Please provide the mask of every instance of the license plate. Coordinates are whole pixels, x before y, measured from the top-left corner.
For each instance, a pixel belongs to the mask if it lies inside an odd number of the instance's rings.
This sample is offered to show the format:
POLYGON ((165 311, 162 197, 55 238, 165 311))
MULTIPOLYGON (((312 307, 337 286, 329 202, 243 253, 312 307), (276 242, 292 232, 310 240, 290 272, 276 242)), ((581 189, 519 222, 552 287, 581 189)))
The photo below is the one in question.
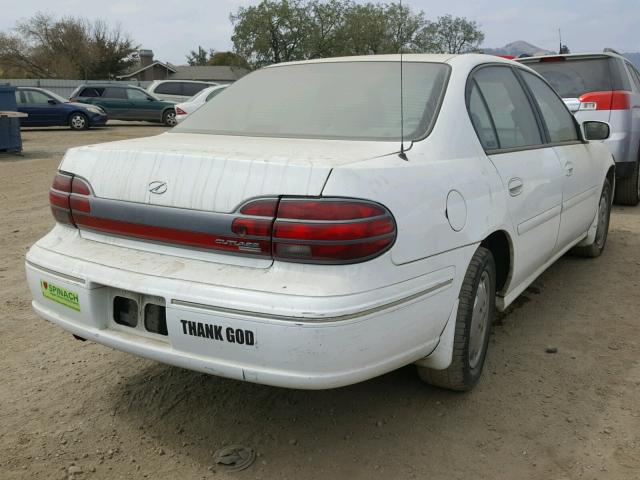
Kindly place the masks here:
POLYGON ((40 283, 42 293, 44 297, 78 312, 80 311, 80 302, 78 293, 72 291, 46 280, 41 280, 40 283))

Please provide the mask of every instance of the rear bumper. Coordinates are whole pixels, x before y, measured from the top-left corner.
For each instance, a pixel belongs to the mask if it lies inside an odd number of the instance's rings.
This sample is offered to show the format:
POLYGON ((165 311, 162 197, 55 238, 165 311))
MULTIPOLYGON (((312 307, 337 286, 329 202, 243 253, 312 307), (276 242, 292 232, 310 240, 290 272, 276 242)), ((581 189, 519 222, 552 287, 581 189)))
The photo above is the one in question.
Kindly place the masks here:
POLYGON ((81 337, 130 353, 180 367, 239 380, 291 388, 317 389, 332 388, 356 383, 385 373, 428 356, 437 346, 446 322, 452 316, 458 289, 454 267, 441 269, 420 279, 421 289, 417 291, 408 281, 406 297, 381 299, 384 290, 369 292, 378 299, 379 307, 355 310, 349 307, 362 304, 362 299, 354 294, 352 306, 348 297, 340 299, 340 310, 331 309, 331 316, 311 318, 305 315, 326 308, 326 300, 311 296, 295 299, 294 303, 307 305, 297 316, 274 315, 266 305, 287 301, 285 297, 274 294, 260 312, 246 299, 253 310, 242 310, 242 298, 238 298, 238 308, 221 308, 216 300, 226 293, 212 284, 206 287, 210 301, 203 305, 201 293, 203 286, 180 280, 139 275, 74 259, 34 246, 27 255, 27 278, 33 297, 33 309, 42 317, 81 337), (113 296, 120 291, 123 277, 127 277, 127 283, 135 286, 134 293, 165 305, 168 335, 164 336, 116 324, 112 312, 113 296), (78 310, 44 297, 41 286, 43 280, 78 295, 78 310), (208 325, 219 330, 218 338, 198 334, 208 325), (238 342, 238 336, 253 338, 251 342, 238 342), (190 294, 197 289, 199 294, 190 294))

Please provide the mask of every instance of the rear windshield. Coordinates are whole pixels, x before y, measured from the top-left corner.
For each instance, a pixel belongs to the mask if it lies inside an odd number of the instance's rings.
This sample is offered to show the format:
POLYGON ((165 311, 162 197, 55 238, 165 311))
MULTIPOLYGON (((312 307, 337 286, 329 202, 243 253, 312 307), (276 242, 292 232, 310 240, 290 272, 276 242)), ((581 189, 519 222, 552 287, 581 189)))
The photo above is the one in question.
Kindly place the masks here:
POLYGON ((586 59, 547 61, 532 63, 524 62, 530 67, 543 76, 559 94, 562 98, 577 98, 586 93, 600 91, 609 91, 622 89, 614 60, 606 58, 596 58, 592 59, 586 59))
MULTIPOLYGON (((247 76, 226 89, 225 94, 216 97, 184 120, 174 131, 234 135, 309 138, 399 141, 401 137, 400 66, 398 62, 373 62, 337 62, 288 65, 263 69, 247 76)), ((451 67, 441 63, 407 63, 403 65, 404 91, 404 140, 418 140, 429 130, 435 118, 451 67)))

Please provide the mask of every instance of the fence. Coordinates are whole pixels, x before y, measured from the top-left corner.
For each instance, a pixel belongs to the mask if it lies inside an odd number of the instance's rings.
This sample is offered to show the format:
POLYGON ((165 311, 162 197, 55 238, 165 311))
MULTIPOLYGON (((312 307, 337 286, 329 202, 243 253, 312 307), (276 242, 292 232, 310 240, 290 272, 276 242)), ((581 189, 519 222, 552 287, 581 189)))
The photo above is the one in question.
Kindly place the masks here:
POLYGON ((14 86, 25 87, 37 87, 49 90, 65 98, 69 98, 71 94, 78 86, 82 84, 109 83, 127 85, 135 85, 146 89, 152 82, 150 81, 139 81, 135 80, 125 81, 72 80, 51 79, 0 79, 0 84, 8 83, 14 86))

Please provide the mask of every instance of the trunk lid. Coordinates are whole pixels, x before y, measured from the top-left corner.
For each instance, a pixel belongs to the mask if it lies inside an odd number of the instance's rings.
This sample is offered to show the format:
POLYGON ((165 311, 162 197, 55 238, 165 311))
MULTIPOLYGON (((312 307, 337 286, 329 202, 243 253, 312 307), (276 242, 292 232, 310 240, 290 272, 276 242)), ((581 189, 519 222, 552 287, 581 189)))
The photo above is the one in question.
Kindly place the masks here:
POLYGON ((397 143, 276 138, 263 138, 176 133, 166 133, 158 136, 73 148, 67 152, 59 169, 82 177, 88 181, 97 197, 164 206, 224 213, 231 212, 246 200, 261 196, 300 195, 319 196, 332 168, 345 164, 390 154, 398 150, 397 143), (166 191, 159 193, 165 187, 151 191, 159 183, 166 183, 166 191))

